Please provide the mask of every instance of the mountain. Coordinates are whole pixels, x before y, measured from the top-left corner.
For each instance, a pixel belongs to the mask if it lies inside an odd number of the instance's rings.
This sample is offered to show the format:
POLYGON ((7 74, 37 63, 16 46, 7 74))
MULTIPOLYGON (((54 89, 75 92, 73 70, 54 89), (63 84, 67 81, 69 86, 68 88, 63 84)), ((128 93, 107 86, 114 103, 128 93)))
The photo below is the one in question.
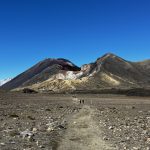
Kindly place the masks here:
POLYGON ((4 85, 5 84, 11 80, 13 79, 11 78, 6 78, 8 79, 0 80, 0 86, 4 85))
POLYGON ((1 87, 8 90, 13 89, 21 86, 27 86, 44 81, 51 77, 53 75, 59 73, 59 71, 63 70, 66 71, 77 71, 81 69, 68 60, 60 58, 58 59, 46 59, 38 63, 26 71, 22 73, 16 77, 6 84, 1 87))
POLYGON ((125 60, 111 53, 108 53, 103 56, 99 58, 93 63, 83 65, 81 68, 78 67, 68 60, 64 59, 47 59, 37 64, 23 73, 18 76, 9 82, 2 86, 2 88, 7 89, 12 89, 16 88, 19 90, 26 87, 39 91, 53 91, 57 92, 64 91, 70 91, 83 90, 81 91, 93 90, 108 89, 115 88, 119 89, 126 88, 150 87, 150 60, 146 60, 142 62, 133 62, 125 60))

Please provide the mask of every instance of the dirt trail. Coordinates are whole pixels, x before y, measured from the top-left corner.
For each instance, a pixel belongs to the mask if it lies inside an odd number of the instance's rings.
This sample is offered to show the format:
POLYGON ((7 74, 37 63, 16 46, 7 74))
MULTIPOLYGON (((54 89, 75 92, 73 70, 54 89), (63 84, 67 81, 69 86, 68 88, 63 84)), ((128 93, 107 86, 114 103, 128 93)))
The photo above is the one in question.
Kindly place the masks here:
POLYGON ((60 144, 60 145, 58 148, 58 150, 114 150, 114 148, 109 144, 104 141, 101 136, 101 132, 99 128, 96 124, 93 119, 92 119, 95 112, 95 110, 86 105, 76 114, 73 117, 69 123, 68 128, 64 137, 64 138, 60 144))

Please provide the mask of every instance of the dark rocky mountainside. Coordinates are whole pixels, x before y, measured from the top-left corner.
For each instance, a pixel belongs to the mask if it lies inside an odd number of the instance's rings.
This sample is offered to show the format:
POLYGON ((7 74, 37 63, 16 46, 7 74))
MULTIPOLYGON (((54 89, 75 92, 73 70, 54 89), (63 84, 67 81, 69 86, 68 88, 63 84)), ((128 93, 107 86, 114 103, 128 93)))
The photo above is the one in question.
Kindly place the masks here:
POLYGON ((58 90, 70 90, 68 89, 75 90, 93 90, 113 88, 136 88, 143 87, 145 88, 150 87, 150 59, 142 62, 131 62, 123 59, 113 54, 109 53, 99 58, 93 63, 88 64, 84 65, 80 68, 75 65, 71 62, 65 59, 47 59, 37 64, 23 73, 18 76, 9 82, 2 86, 3 89, 12 89, 16 88, 29 87, 38 90, 54 91, 58 90))
POLYGON ((101 63, 104 70, 106 72, 126 81, 129 81, 135 83, 146 83, 150 84, 150 70, 149 63, 150 65, 150 60, 146 60, 148 61, 146 63, 142 62, 133 62, 127 61, 115 55, 111 54, 106 54, 108 55, 105 55, 101 58, 96 61, 96 65, 97 64, 101 63))

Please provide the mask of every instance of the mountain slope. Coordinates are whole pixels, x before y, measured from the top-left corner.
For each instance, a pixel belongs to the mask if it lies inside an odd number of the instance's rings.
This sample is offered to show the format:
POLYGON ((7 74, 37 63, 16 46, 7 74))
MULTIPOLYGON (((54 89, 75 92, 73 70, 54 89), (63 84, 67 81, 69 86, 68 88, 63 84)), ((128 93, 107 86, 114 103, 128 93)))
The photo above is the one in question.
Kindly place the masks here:
POLYGON ((61 70, 66 70, 77 71, 81 69, 69 61, 65 59, 47 59, 43 61, 42 61, 35 65, 31 68, 19 75, 12 80, 6 84, 2 86, 2 88, 7 89, 13 89, 22 86, 32 85, 33 84, 44 81, 50 77, 51 76, 57 73, 61 70))
MULTIPOLYGON (((102 63, 102 67, 104 70, 104 71, 112 74, 127 81, 127 80, 131 82, 140 84, 141 83, 146 83, 146 82, 150 83, 150 73, 149 75, 150 68, 148 68, 148 64, 144 65, 146 66, 144 67, 138 64, 140 63, 135 63, 128 61, 125 60, 113 54, 108 54, 104 56, 96 61, 96 64, 102 63)), ((149 60, 148 62, 150 62, 149 60)))

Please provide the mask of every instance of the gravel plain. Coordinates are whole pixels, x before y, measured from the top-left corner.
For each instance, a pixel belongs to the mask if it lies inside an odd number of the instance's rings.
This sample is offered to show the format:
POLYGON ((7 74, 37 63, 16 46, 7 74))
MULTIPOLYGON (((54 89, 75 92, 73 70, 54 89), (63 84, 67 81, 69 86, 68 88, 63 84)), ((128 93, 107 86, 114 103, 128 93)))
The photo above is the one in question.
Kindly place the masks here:
MULTIPOLYGON (((112 149, 121 150, 150 150, 150 98, 136 97, 129 97, 116 95, 84 94, 78 94, 74 95, 68 94, 27 94, 11 92, 0 92, 0 149, 3 150, 54 150, 61 149, 62 144, 67 144, 63 141, 72 141, 69 136, 68 132, 69 132, 76 128, 85 133, 87 130, 89 134, 89 139, 83 136, 81 140, 81 135, 75 134, 76 137, 74 139, 73 144, 82 145, 82 147, 88 147, 86 140, 92 140, 92 143, 88 149, 95 150, 99 149, 100 150, 105 148, 95 146, 91 147, 93 143, 99 143, 98 141, 94 142, 95 138, 99 137, 106 145, 112 145, 112 149), (85 115, 83 119, 85 123, 82 130, 81 119, 83 114, 85 115), (76 119, 77 124, 72 127, 72 121, 73 123, 76 119), (84 104, 80 104, 80 100, 84 100, 84 104), (88 113, 92 115, 89 118, 88 113), (81 124, 78 127, 78 121, 81 124), (94 127, 96 131, 94 136, 94 127), (84 111, 88 111, 87 115, 84 111)), ((78 147, 79 150, 82 148, 78 147)), ((72 147, 72 149, 76 149, 72 147)))

